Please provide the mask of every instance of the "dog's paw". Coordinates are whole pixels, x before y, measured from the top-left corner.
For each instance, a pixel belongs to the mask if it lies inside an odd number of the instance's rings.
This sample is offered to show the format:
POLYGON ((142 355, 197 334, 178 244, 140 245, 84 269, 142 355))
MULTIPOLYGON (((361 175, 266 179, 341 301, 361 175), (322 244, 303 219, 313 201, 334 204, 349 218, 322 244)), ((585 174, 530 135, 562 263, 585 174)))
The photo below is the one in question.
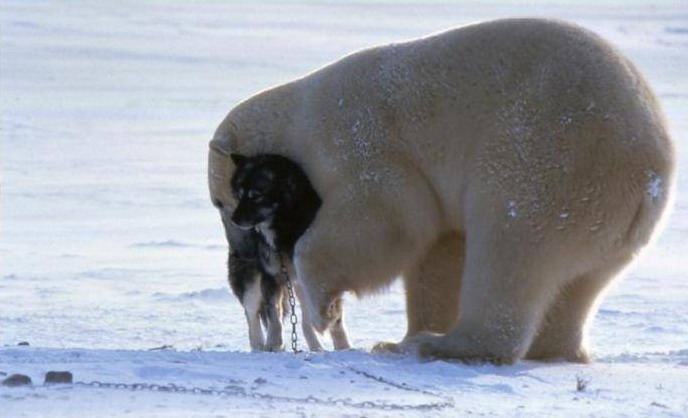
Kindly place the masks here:
POLYGON ((263 347, 263 351, 268 352, 283 352, 285 349, 283 344, 279 344, 281 345, 266 345, 263 347))

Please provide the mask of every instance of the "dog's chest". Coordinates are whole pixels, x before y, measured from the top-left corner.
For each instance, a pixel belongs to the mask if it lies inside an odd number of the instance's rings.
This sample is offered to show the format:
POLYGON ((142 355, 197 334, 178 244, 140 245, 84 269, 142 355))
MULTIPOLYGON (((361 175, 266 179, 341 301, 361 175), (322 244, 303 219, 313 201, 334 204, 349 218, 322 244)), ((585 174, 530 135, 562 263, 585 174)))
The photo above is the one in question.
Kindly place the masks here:
POLYGON ((265 240, 269 247, 276 251, 277 246, 276 243, 276 232, 269 226, 267 222, 264 222, 257 225, 256 228, 257 230, 265 240))
POLYGON ((256 227, 264 241, 259 249, 261 262, 266 271, 272 275, 277 275, 280 271, 280 263, 279 254, 276 245, 276 235, 274 230, 265 224, 260 224, 256 227))

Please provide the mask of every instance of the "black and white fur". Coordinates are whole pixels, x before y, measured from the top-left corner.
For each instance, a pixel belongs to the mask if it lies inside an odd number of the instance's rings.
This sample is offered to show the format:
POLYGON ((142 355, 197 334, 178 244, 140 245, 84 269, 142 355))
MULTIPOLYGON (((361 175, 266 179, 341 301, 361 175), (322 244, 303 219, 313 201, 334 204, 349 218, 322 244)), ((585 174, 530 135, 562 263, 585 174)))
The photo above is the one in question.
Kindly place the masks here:
MULTIPOLYGON (((295 244, 313 220, 321 204, 319 197, 305 174, 297 164, 285 157, 269 154, 250 157, 232 154, 232 159, 236 167, 231 183, 232 193, 238 203, 229 219, 223 213, 223 221, 230 248, 229 259, 229 281, 233 291, 243 305, 248 323, 251 350, 283 351, 282 322, 289 309, 286 292, 286 284, 281 273, 281 258, 286 263, 294 284, 296 294, 299 299, 303 297, 295 277, 292 261, 295 244), (265 340, 261 323, 265 328, 267 335, 265 340)), ((330 330, 334 346, 337 350, 350 348, 343 321, 342 302, 339 298, 334 306, 339 318, 330 330)), ((322 351, 322 346, 304 310, 302 310, 302 331, 311 351, 322 351)))

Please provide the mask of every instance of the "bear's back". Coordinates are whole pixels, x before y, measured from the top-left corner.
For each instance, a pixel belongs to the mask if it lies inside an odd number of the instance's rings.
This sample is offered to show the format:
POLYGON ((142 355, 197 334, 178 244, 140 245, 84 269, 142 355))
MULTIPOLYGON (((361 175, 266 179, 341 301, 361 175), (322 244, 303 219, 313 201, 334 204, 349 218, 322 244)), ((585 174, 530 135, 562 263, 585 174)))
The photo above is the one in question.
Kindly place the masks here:
POLYGON ((408 173, 419 172, 442 199, 446 213, 462 213, 466 190, 480 190, 481 195, 494 195, 500 204, 513 200, 515 195, 525 196, 533 219, 548 216, 569 196, 589 194, 590 184, 601 184, 590 198, 603 198, 604 188, 642 193, 649 176, 657 176, 669 185, 673 163, 673 152, 657 101, 634 66, 605 41, 588 30, 567 23, 541 19, 511 19, 475 24, 415 40, 361 50, 291 83, 264 92, 239 105, 230 115, 238 124, 236 150, 249 155, 262 152, 281 153, 301 163, 319 193, 325 195, 339 184, 359 184, 368 191, 382 184, 388 189, 403 184, 408 173))

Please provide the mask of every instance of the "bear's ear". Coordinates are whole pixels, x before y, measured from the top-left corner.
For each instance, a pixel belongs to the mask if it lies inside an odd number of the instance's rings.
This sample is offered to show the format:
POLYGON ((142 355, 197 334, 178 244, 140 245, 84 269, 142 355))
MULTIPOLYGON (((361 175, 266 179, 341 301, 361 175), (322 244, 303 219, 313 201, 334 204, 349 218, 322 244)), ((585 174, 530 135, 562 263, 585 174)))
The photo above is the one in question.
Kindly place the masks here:
POLYGON ((241 167, 246 163, 248 158, 242 155, 236 153, 232 153, 231 156, 232 161, 233 161, 237 168, 241 167))

